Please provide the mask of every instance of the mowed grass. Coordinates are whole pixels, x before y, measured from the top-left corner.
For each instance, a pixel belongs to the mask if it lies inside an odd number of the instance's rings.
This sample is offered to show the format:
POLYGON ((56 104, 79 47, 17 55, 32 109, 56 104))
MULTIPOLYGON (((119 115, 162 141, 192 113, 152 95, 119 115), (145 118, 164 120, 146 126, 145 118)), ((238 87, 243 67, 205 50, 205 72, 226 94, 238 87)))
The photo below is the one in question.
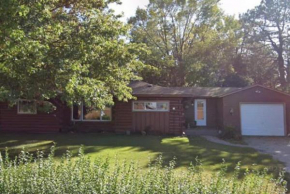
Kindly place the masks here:
POLYGON ((142 168, 146 168, 149 164, 149 160, 155 160, 161 153, 165 163, 167 163, 175 157, 177 161, 176 167, 180 170, 187 169, 192 161, 194 165, 197 157, 202 162, 203 168, 207 171, 217 171, 221 168, 223 160, 228 167, 228 172, 233 172, 234 168, 239 161, 243 169, 247 168, 259 170, 267 167, 272 172, 277 173, 283 166, 283 164, 273 159, 271 156, 259 153, 255 150, 250 148, 242 148, 223 145, 210 142, 201 137, 181 137, 159 136, 148 136, 134 135, 128 136, 124 135, 102 134, 80 134, 77 133, 73 134, 0 134, 0 151, 4 153, 6 146, 9 150, 10 157, 16 156, 24 147, 26 151, 33 152, 41 150, 48 154, 51 146, 56 144, 56 157, 60 158, 69 150, 76 156, 79 148, 83 144, 85 154, 93 160, 97 158, 107 158, 112 161, 119 160, 132 160, 137 161, 142 168))

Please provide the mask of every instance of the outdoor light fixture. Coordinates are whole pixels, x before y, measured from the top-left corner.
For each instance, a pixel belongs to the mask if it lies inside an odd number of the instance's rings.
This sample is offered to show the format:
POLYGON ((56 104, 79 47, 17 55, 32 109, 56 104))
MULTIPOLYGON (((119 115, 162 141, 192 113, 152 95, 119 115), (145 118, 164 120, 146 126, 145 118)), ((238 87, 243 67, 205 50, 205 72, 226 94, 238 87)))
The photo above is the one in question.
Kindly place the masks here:
POLYGON ((232 107, 230 110, 230 114, 233 115, 234 111, 234 109, 232 107))

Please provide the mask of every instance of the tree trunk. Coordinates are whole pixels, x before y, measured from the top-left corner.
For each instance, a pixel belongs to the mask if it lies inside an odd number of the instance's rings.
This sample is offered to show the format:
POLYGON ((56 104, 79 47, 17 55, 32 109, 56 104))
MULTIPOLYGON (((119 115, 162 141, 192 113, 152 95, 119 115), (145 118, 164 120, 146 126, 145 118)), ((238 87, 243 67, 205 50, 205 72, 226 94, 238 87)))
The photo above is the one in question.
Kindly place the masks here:
POLYGON ((54 98, 54 99, 47 100, 50 102, 54 105, 56 106, 55 116, 59 123, 61 127, 61 131, 62 130, 68 126, 69 126, 70 118, 71 117, 67 117, 67 114, 66 114, 69 109, 65 103, 63 102, 58 98, 54 98))
POLYGON ((286 69, 286 75, 287 73, 286 78, 287 84, 286 82, 287 86, 287 92, 290 92, 290 60, 288 57, 286 69))
POLYGON ((283 54, 284 53, 280 52, 278 54, 278 65, 279 75, 281 87, 284 89, 282 90, 285 90, 287 86, 286 75, 285 70, 285 66, 284 61, 283 54))
POLYGON ((177 72, 176 81, 176 86, 181 87, 185 85, 185 79, 186 75, 185 72, 185 68, 184 63, 182 57, 178 57, 177 60, 177 70, 176 74, 177 72))

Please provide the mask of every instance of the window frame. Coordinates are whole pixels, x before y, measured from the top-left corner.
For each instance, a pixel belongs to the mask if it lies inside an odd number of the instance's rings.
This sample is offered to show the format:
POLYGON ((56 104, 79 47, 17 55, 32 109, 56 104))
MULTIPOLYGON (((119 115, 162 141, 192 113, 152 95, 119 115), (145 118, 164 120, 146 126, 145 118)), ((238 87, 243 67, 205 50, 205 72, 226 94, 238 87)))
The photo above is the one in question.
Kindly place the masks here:
POLYGON ((170 101, 166 101, 154 100, 156 101, 152 100, 140 100, 142 101, 136 100, 138 101, 132 101, 132 112, 170 112, 170 101), (146 107, 146 103, 153 103, 155 102, 157 106, 157 103, 167 103, 168 105, 168 109, 166 110, 147 110, 146 107), (144 110, 140 110, 134 109, 134 103, 144 103, 145 110, 144 108, 144 110))
POLYGON ((22 115, 36 115, 37 113, 37 104, 35 100, 20 99, 18 99, 17 102, 17 114, 22 115), (30 113, 26 112, 21 112, 20 109, 20 104, 21 100, 23 103, 23 101, 30 102, 34 102, 34 104, 35 112, 28 112, 30 113))
MULTIPOLYGON (((74 105, 72 105, 71 110, 71 121, 76 122, 111 122, 112 120, 112 107, 105 107, 108 108, 111 110, 111 115, 110 120, 102 120, 102 116, 101 115, 100 120, 85 120, 84 117, 83 113, 84 105, 83 103, 79 104, 81 105, 81 112, 80 119, 77 119, 79 120, 73 118, 73 111, 74 105)), ((102 111, 104 110, 99 110, 102 111)))

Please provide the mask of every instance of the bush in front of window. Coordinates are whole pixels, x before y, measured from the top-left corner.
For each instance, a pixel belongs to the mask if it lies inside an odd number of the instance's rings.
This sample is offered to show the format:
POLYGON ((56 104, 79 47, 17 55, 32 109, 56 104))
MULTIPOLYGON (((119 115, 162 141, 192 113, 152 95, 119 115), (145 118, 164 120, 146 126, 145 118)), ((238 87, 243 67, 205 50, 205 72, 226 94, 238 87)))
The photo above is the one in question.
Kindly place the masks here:
POLYGON ((103 115, 105 116, 102 116, 102 120, 107 120, 107 121, 111 120, 111 117, 107 115, 103 115))
POLYGON ((40 101, 42 102, 37 102, 37 111, 40 112, 44 113, 48 113, 48 114, 53 112, 58 108, 50 102, 46 101, 40 101))
POLYGON ((22 100, 18 100, 17 106, 18 110, 18 114, 36 114, 37 112, 37 108, 36 101, 32 100, 24 100, 20 99, 22 100))

